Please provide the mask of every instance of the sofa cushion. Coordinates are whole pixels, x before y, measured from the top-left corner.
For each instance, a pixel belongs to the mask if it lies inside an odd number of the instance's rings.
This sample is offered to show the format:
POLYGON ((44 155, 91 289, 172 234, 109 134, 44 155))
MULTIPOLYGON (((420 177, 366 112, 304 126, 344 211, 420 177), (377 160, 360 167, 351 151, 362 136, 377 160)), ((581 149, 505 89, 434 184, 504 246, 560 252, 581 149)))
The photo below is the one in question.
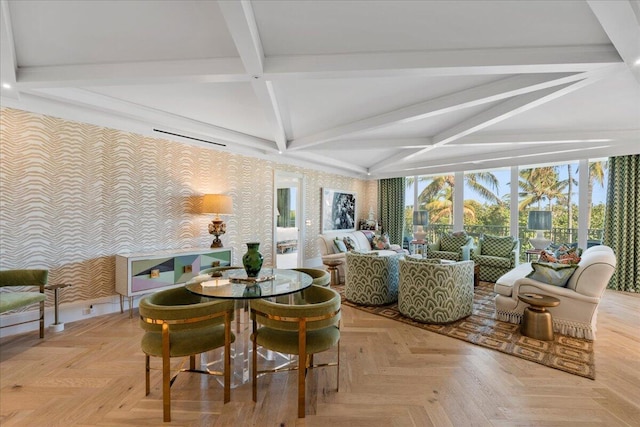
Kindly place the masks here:
POLYGON ((494 292, 506 296, 512 296, 513 286, 515 281, 525 276, 532 271, 531 263, 523 263, 499 277, 494 286, 494 292))
POLYGON ((577 265, 556 263, 548 263, 532 262, 531 264, 533 271, 526 276, 526 277, 548 284, 561 287, 565 287, 569 279, 577 268, 577 265))
POLYGON ((467 233, 447 233, 441 236, 440 243, 440 251, 451 252, 456 252, 460 251, 460 247, 465 245, 468 239, 467 233))
POLYGON ((344 253, 348 252, 347 251, 347 248, 343 240, 338 239, 340 238, 335 238, 337 239, 334 239, 334 244, 339 252, 344 253))
POLYGON ((482 239, 482 255, 488 255, 496 257, 509 257, 517 244, 516 240, 509 236, 502 237, 498 236, 485 235, 482 239))
POLYGON ((384 235, 378 235, 374 236, 372 243, 373 243, 373 249, 383 250, 387 250, 391 247, 390 246, 389 238, 387 234, 382 234, 384 235))
POLYGON ((358 248, 355 241, 354 240, 351 236, 345 236, 343 240, 343 241, 348 251, 359 249, 358 248))

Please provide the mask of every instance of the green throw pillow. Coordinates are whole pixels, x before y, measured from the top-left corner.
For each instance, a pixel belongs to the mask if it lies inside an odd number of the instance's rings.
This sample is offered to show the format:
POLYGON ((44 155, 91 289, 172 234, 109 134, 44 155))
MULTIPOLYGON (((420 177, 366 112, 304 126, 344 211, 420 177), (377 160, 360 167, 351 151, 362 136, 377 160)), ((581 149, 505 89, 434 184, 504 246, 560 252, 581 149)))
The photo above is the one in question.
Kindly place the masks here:
POLYGON ((531 264, 533 271, 526 276, 526 277, 548 284, 560 287, 565 287, 568 281, 578 266, 574 264, 546 263, 535 262, 534 260, 531 264))
POLYGON ((334 243, 339 252, 344 253, 348 252, 345 244, 344 241, 339 239, 340 238, 336 238, 334 241, 334 243))

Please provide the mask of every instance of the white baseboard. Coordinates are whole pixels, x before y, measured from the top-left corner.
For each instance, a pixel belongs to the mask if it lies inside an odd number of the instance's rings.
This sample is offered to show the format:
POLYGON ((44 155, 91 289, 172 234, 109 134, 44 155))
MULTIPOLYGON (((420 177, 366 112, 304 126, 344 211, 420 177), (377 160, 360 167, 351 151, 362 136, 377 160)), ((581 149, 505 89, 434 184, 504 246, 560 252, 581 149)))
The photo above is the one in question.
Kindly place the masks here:
MULTIPOLYGON (((118 295, 115 295, 91 300, 78 301, 59 305, 59 323, 70 323, 83 320, 102 315, 116 313, 120 313, 120 299, 118 295)), ((0 331, 0 338, 13 335, 39 330, 39 322, 36 321, 12 326, 3 326, 27 321, 38 318, 38 309, 3 315, 0 316, 0 324, 3 328, 0 331)), ((55 333, 55 328, 49 328, 55 321, 55 311, 53 306, 45 308, 45 338, 48 334, 55 333)), ((125 314, 129 311, 128 298, 125 298, 124 307, 125 314)), ((137 307, 138 298, 134 300, 134 307, 137 307)))

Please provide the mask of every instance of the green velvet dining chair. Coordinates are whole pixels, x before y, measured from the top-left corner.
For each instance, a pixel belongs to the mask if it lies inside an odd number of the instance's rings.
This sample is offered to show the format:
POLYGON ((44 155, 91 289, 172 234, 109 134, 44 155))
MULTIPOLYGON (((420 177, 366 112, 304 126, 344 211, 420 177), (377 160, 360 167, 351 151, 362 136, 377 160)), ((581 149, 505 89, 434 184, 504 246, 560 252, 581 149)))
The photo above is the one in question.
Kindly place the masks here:
POLYGON ((337 380, 336 389, 339 390, 340 338, 340 295, 330 288, 313 285, 301 292, 300 298, 295 298, 295 304, 284 304, 263 299, 251 300, 250 305, 253 330, 252 337, 253 348, 252 359, 252 387, 253 401, 257 402, 257 378, 259 374, 278 372, 289 369, 259 370, 257 364, 257 347, 260 346, 276 352, 298 356, 298 364, 291 369, 298 369, 298 418, 304 418, 306 405, 306 374, 308 369, 323 366, 337 366, 337 380), (313 355, 330 349, 337 345, 337 361, 323 364, 313 364, 313 355))
POLYGON ((178 287, 153 293, 142 298, 139 305, 140 325, 145 331, 141 341, 142 350, 145 354, 145 365, 146 395, 150 394, 150 356, 162 357, 163 418, 165 422, 171 421, 171 405, 170 388, 179 372, 195 372, 204 374, 224 376, 224 403, 230 402, 230 345, 236 339, 231 330, 231 323, 234 313, 234 301, 210 299, 195 295, 183 287, 178 287), (196 369, 196 355, 221 347, 224 347, 224 367, 222 373, 196 369), (189 357, 190 364, 189 369, 181 369, 172 377, 170 371, 170 357, 189 357))
POLYGON ((292 270, 308 274, 312 279, 312 284, 314 285, 326 287, 330 285, 331 279, 330 274, 326 270, 314 268, 293 268, 292 270))

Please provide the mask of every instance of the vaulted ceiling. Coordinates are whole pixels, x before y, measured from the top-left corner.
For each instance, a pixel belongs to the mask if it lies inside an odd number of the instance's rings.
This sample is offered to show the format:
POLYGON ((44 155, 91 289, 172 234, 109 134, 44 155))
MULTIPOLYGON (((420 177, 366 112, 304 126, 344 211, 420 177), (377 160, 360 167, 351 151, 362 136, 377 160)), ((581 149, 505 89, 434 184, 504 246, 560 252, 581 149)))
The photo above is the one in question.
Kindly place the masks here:
POLYGON ((2 105, 85 121, 154 136, 214 147, 218 149, 328 170, 352 176, 376 178, 446 172, 640 153, 640 2, 628 0, 510 1, 290 1, 159 1, 1 1, 2 105))

